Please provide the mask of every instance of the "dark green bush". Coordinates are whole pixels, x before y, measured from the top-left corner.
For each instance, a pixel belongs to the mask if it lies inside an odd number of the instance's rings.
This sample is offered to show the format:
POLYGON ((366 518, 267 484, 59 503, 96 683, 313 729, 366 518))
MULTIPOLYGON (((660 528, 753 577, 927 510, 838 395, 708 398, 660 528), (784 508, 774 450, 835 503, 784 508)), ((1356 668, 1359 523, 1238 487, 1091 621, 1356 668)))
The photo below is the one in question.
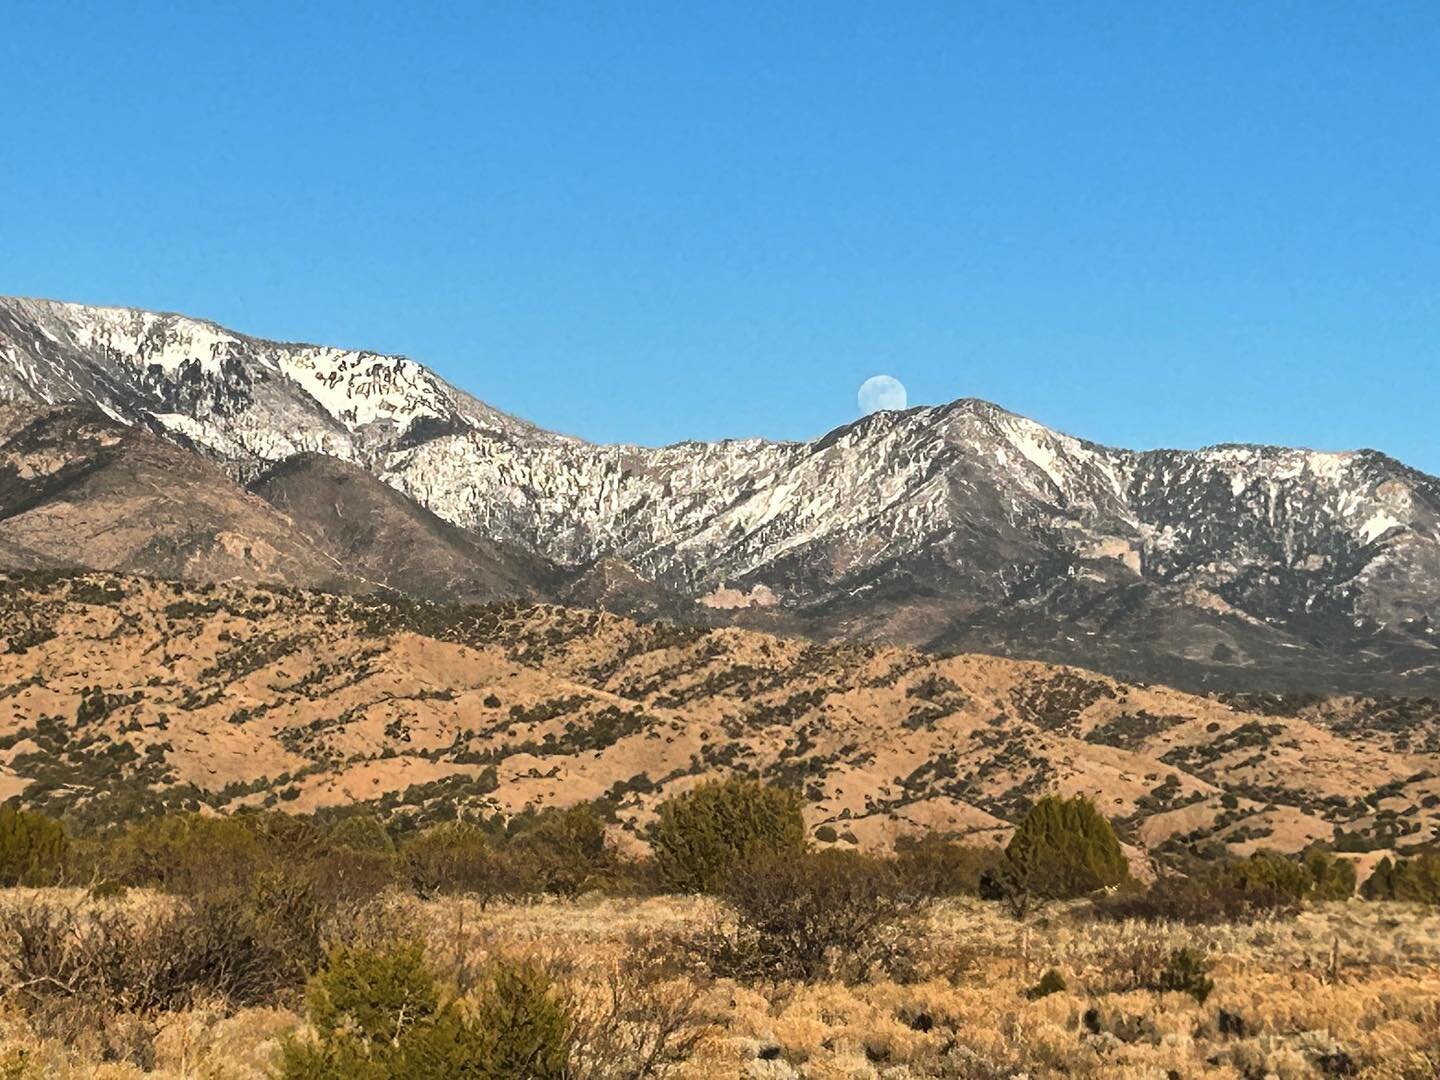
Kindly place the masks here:
POLYGON ((531 964, 503 963, 496 966, 482 988, 473 1023, 492 1037, 488 1061, 491 1075, 496 1077, 559 1078, 566 1075, 574 1031, 574 1024, 569 1010, 543 971, 531 964))
POLYGON ((1309 878, 1308 898, 1319 901, 1344 900, 1351 898, 1355 894, 1357 877, 1354 863, 1321 848, 1313 848, 1304 855, 1303 866, 1309 878))
POLYGON ((1361 888, 1361 895, 1370 900, 1391 900, 1435 904, 1440 904, 1440 854, 1422 854, 1409 858, 1383 858, 1361 888))
POLYGON ((1036 985, 1025 990, 1024 995, 1028 1000, 1036 1000, 1067 989, 1067 984, 1063 977, 1058 970, 1052 968, 1047 970, 1036 985))
POLYGON ((1313 881, 1305 865, 1295 860, 1276 853, 1261 850, 1245 858, 1229 862, 1219 870, 1218 875, 1224 882, 1244 892, 1273 893, 1298 902, 1311 895, 1313 881))
POLYGON ((442 996, 419 943, 400 943, 380 949, 337 947, 311 982, 306 1012, 315 1033, 315 1041, 287 1040, 282 1051, 282 1077, 286 1080, 368 1080, 393 1077, 433 1078, 472 1077, 488 1080, 523 1077, 544 1080, 567 1075, 574 1028, 569 1011, 543 973, 530 965, 501 963, 490 973, 473 1014, 442 996))
POLYGON ((0 886, 37 886, 56 884, 63 874, 70 845, 66 832, 60 823, 37 813, 25 811, 9 804, 0 807, 0 886))
POLYGON ((708 782, 660 804, 651 845, 661 878, 672 889, 684 892, 712 892, 723 886, 735 869, 777 855, 798 856, 807 846, 801 799, 797 793, 742 779, 708 782))
POLYGON ((1111 825, 1087 798, 1078 796, 1068 799, 1052 796, 1040 799, 1025 816, 1007 847, 1004 861, 987 880, 990 895, 1003 895, 1020 912, 1030 898, 1065 899, 1086 895, 1102 888, 1130 881, 1129 867, 1111 825))
POLYGON ((1213 990, 1215 984, 1208 976, 1209 965, 1200 954, 1186 946, 1169 953, 1159 977, 1151 988, 1161 992, 1184 992, 1203 1005, 1213 990))

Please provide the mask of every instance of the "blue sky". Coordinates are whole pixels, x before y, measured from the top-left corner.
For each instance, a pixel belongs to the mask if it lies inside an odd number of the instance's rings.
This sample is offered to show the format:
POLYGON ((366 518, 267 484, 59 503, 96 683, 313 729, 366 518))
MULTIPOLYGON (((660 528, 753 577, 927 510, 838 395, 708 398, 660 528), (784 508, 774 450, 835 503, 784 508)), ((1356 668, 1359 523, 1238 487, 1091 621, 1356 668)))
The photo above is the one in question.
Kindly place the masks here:
POLYGON ((180 310, 265 336, 405 352, 503 409, 587 438, 651 443, 730 436, 810 437, 855 417, 855 388, 875 372, 901 378, 914 404, 978 395, 1084 437, 1136 447, 1262 440, 1334 448, 1375 446, 1440 472, 1440 4, 645 4, 356 5, 8 3, 0 46, 0 292, 180 310))

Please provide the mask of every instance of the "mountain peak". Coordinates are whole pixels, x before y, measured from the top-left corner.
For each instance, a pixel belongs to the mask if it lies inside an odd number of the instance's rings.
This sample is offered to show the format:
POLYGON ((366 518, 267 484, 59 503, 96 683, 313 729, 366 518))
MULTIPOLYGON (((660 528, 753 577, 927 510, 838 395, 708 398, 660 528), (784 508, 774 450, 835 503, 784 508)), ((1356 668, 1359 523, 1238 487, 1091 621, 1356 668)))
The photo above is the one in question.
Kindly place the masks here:
MULTIPOLYGON (((1116 672, 1196 683, 1242 670, 1274 681, 1318 677, 1336 686, 1359 656, 1434 678, 1440 654, 1422 619, 1440 598, 1440 482, 1377 455, 1235 445, 1195 451, 1131 451, 1085 442, 979 398, 868 415, 808 443, 747 439, 652 448, 593 444, 543 431, 464 394, 412 360, 362 351, 268 342, 183 316, 32 300, 0 300, 0 400, 32 406, 76 400, 202 453, 242 484, 262 476, 295 507, 346 487, 344 476, 324 467, 274 471, 299 455, 323 455, 372 477, 439 523, 404 525, 458 575, 465 559, 480 559, 484 580, 509 589, 529 574, 538 590, 570 576, 576 591, 648 612, 702 614, 788 630, 987 648, 1091 664, 1100 656, 1116 672), (766 596, 764 605, 705 606, 718 592, 766 596)), ((318 544, 360 543, 341 513, 304 517, 318 544)), ((364 547, 364 577, 373 580, 398 553, 384 545, 364 547)), ((367 492, 349 513, 412 512, 367 492)))

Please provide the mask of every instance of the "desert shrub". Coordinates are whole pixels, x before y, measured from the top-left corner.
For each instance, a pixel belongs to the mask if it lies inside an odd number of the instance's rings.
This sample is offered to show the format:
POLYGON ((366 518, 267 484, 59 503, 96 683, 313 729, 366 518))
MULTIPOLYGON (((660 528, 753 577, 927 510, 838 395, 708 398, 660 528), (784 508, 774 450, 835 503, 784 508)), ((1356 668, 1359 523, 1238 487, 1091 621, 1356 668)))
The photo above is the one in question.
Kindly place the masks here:
POLYGON ((1257 883, 1243 888, 1219 870, 1202 870, 1191 876, 1170 875, 1159 878, 1147 888, 1123 888, 1112 895, 1097 897, 1093 902, 1093 909, 1100 917, 1113 920, 1169 921, 1190 924, 1244 923, 1267 917, 1293 916, 1300 908, 1300 897, 1257 883))
POLYGON ((29 812, 10 804, 0 806, 0 886, 37 886, 57 883, 63 873, 70 842, 61 823, 37 813, 29 812))
POLYGON ((615 865, 606 842, 606 824, 590 806, 580 805, 564 809, 552 808, 537 814, 510 842, 511 856, 540 891, 559 896, 572 897, 605 881, 615 865))
POLYGON ((384 824, 379 818, 369 814, 359 814, 343 818, 330 829, 327 837, 329 844, 333 847, 358 851, 382 853, 386 854, 395 852, 395 844, 384 824))
POLYGON ((27 1010, 42 1011, 59 999, 82 999, 98 1012, 150 1014, 186 1008, 199 996, 240 1006, 272 1001, 284 991, 300 985, 319 954, 322 915, 304 895, 275 882, 258 881, 247 895, 212 896, 145 909, 116 906, 86 909, 40 899, 9 908, 0 933, 0 977, 27 1010))
POLYGON ((570 1053, 573 1022, 568 1008, 541 969, 529 963, 500 963, 482 987, 473 1023, 493 1036, 489 1056, 490 1075, 501 1077, 559 1078, 565 1075, 570 1053))
POLYGON ((235 818, 207 817, 196 814, 175 814, 143 819, 103 839, 99 861, 104 877, 126 885, 151 886, 182 895, 245 885, 274 864, 274 854, 268 850, 258 834, 235 818))
POLYGON ((1312 879, 1304 864, 1270 851, 1257 851, 1245 858, 1224 863, 1215 875, 1222 881, 1244 892, 1269 893, 1277 894, 1297 902, 1311 894, 1312 879))
POLYGON ((1216 985, 1208 975, 1209 965, 1198 952, 1188 947, 1182 947, 1171 952, 1166 956, 1165 964, 1158 977, 1149 988, 1161 992, 1182 992, 1190 995, 1199 1004, 1203 1005, 1216 985))
POLYGON ((1422 854, 1409 858, 1383 858, 1361 888, 1362 897, 1372 900, 1391 900, 1435 904, 1440 904, 1440 855, 1422 854))
POLYGON ((502 849, 484 827, 463 821, 456 821, 434 826, 421 832, 402 847, 400 854, 401 872, 418 895, 425 897, 446 894, 464 894, 472 896, 482 903, 531 891, 533 884, 509 851, 502 849))
POLYGON ((804 851, 806 844, 801 798, 797 793, 742 779, 708 782, 661 803, 651 845, 660 875, 670 888, 684 892, 714 891, 721 887, 736 867, 779 854, 795 856, 804 851))
POLYGON ((442 1078, 454 1076, 559 1078, 567 1073, 573 1021, 542 971, 529 965, 501 963, 491 972, 473 1011, 443 997, 418 943, 400 943, 377 949, 338 947, 331 952, 324 968, 312 979, 307 997, 307 1015, 315 1036, 314 1041, 287 1040, 282 1049, 281 1075, 287 1080, 367 1080, 397 1076, 442 1078))
POLYGON ((316 899, 332 907, 352 909, 366 903, 400 880, 399 863, 395 853, 339 847, 320 855, 296 870, 312 882, 316 899))
POLYGON ((775 854, 730 877, 723 894, 735 917, 733 931, 714 935, 710 954, 715 973, 753 979, 768 978, 810 981, 828 975, 844 979, 863 979, 871 969, 891 959, 897 943, 891 935, 923 907, 919 895, 907 889, 891 862, 847 850, 830 849, 798 855, 775 854))
POLYGON ((681 955, 686 943, 664 934, 649 938, 631 937, 625 955, 608 969, 602 993, 576 996, 572 1005, 575 1020, 571 1069, 588 1080, 630 1080, 667 1075, 673 1068, 688 1060, 711 1027, 711 1018, 701 1005, 707 988, 688 967, 693 957, 681 955))
POLYGON ((1051 968, 1046 971, 1037 984, 1025 990, 1023 995, 1029 1000, 1037 1000, 1055 993, 1064 992, 1067 988, 1067 983, 1058 970, 1051 968))
POLYGON ((1304 855, 1303 865, 1310 882, 1307 896, 1311 899, 1323 901, 1348 899, 1355 894, 1357 876, 1354 863, 1321 848, 1313 848, 1304 855))
POLYGON ((930 834, 917 838, 903 838, 895 845, 896 871, 909 888, 924 896, 941 897, 964 895, 979 895, 982 879, 999 868, 1004 858, 1004 851, 997 846, 968 845, 930 834))
POLYGON ((1018 913, 1023 911, 1030 898, 1067 899, 1088 894, 1105 887, 1130 881, 1129 867, 1110 823, 1096 809, 1091 800, 1078 796, 1068 799, 1048 795, 1037 802, 1021 822, 1006 849, 1004 861, 986 880, 985 894, 1007 898, 1018 913))
POLYGON ((326 831, 311 817, 271 810, 242 812, 229 819, 253 835, 264 850, 274 858, 286 863, 298 863, 315 858, 329 848, 326 831))
POLYGON ((401 942, 383 950, 337 946, 329 953, 325 967, 312 978, 306 997, 307 1018, 323 1037, 332 1037, 342 1032, 368 1042, 390 1042, 400 1037, 405 1024, 425 1023, 440 1012, 440 997, 435 980, 426 964, 423 945, 417 942, 401 942))

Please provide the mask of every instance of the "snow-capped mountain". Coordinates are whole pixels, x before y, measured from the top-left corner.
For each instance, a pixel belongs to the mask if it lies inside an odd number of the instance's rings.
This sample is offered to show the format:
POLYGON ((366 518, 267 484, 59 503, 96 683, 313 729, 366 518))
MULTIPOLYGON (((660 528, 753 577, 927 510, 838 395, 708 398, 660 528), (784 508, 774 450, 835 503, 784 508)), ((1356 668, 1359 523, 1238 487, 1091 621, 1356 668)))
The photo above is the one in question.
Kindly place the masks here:
POLYGON ((1365 679, 1440 686, 1440 639, 1430 620, 1440 594, 1440 481, 1373 451, 1335 453, 1248 446, 1139 453, 1090 444, 978 400, 873 415, 811 442, 731 441, 652 448, 597 445, 544 431, 489 407, 405 357, 263 341, 186 317, 36 300, 0 300, 0 398, 25 406, 83 401, 214 459, 239 482, 249 483, 296 454, 323 454, 359 467, 455 527, 562 569, 581 598, 604 594, 614 576, 715 619, 1078 661, 1143 678, 1297 686, 1361 686, 1365 679))

